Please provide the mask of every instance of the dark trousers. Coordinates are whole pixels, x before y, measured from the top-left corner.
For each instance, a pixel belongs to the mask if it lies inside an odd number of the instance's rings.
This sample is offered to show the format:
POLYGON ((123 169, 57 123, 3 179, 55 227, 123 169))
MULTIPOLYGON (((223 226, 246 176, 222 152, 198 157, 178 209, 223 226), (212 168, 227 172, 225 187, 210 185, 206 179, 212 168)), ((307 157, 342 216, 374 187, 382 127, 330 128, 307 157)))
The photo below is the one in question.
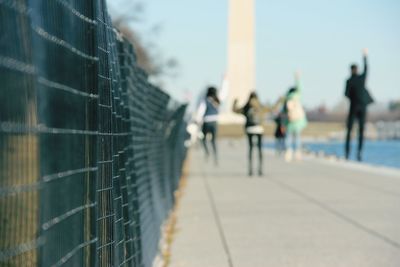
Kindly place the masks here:
POLYGON ((256 144, 258 149, 259 167, 258 171, 260 176, 262 173, 262 163, 263 159, 262 150, 262 134, 253 134, 247 133, 248 141, 248 145, 249 149, 248 153, 249 165, 249 174, 252 175, 253 171, 252 172, 253 154, 253 149, 255 145, 254 145, 253 141, 253 137, 257 138, 256 139, 256 144))
POLYGON ((203 140, 203 144, 207 158, 209 155, 209 150, 207 144, 207 136, 210 135, 211 135, 211 143, 215 160, 216 162, 217 160, 217 154, 216 141, 217 127, 217 123, 215 122, 205 122, 202 127, 202 132, 204 136, 203 140))
POLYGON ((366 107, 360 107, 352 108, 351 106, 347 120, 347 131, 345 149, 345 154, 346 158, 349 158, 350 151, 351 135, 354 122, 357 119, 359 125, 358 140, 358 160, 361 160, 361 155, 363 147, 364 139, 364 128, 366 120, 366 116, 367 112, 366 107))

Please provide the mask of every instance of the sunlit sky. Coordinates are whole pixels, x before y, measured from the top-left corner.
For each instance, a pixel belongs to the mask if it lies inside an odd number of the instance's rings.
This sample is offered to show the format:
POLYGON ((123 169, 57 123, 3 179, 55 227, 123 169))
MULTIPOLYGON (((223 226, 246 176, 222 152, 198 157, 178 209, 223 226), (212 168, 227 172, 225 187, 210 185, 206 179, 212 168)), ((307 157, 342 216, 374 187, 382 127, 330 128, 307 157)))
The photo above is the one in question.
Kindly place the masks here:
MULTIPOLYGON (((368 81, 368 87, 379 102, 400 98, 400 0, 391 0, 256 0, 256 88, 263 100, 273 101, 293 84, 293 72, 298 69, 302 71, 303 89, 303 102, 309 107, 324 103, 331 107, 342 99, 345 79, 349 76, 349 63, 362 63, 361 51, 363 47, 368 47, 370 54, 370 75, 368 81)), ((183 99, 189 90, 194 97, 209 84, 220 85, 227 66, 227 32, 228 0, 146 0, 142 22, 132 24, 134 28, 141 33, 144 41, 156 42, 159 52, 164 55, 176 58, 179 62, 179 75, 175 78, 170 78, 165 81, 165 89, 179 99, 183 99), (150 31, 152 26, 162 24, 161 31, 156 35, 150 31)), ((116 10, 126 8, 123 4, 124 0, 113 1, 110 6, 116 10)))

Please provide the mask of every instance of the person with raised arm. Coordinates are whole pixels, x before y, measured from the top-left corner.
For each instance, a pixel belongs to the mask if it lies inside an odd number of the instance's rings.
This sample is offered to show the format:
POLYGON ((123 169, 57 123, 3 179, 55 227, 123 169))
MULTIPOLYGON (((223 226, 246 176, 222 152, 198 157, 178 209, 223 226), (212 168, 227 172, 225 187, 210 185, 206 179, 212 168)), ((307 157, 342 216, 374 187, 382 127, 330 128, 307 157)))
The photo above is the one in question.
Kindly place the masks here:
POLYGON ((349 100, 350 104, 349 112, 347 119, 347 130, 345 146, 345 158, 349 160, 350 150, 351 137, 353 125, 355 120, 358 120, 359 127, 358 136, 358 143, 357 160, 360 161, 362 160, 362 152, 364 140, 364 131, 367 113, 367 106, 374 102, 365 85, 368 72, 368 63, 367 61, 368 49, 363 49, 364 70, 362 74, 358 74, 358 67, 355 63, 350 66, 351 75, 350 78, 346 80, 345 95, 349 100))
POLYGON ((217 149, 216 143, 217 127, 217 123, 218 119, 219 109, 221 102, 218 96, 217 89, 211 85, 207 90, 205 98, 200 104, 199 108, 197 112, 197 120, 198 124, 202 124, 201 128, 203 136, 203 140, 202 141, 206 157, 207 160, 210 154, 207 143, 208 136, 210 137, 213 153, 215 166, 218 164, 217 149))
POLYGON ((295 87, 290 88, 287 93, 285 103, 284 109, 286 114, 286 124, 285 155, 285 160, 288 162, 292 161, 293 157, 297 160, 301 160, 302 156, 301 149, 301 133, 307 125, 307 121, 306 114, 302 105, 301 100, 301 91, 300 72, 297 71, 295 74, 295 87))
POLYGON ((282 101, 282 99, 278 100, 277 104, 272 108, 261 104, 257 95, 256 92, 252 92, 249 96, 247 103, 242 107, 238 107, 237 101, 239 100, 235 99, 232 108, 233 112, 234 112, 245 116, 246 120, 245 125, 245 131, 247 136, 248 142, 248 175, 251 176, 253 175, 253 151, 254 145, 253 140, 255 137, 258 151, 258 175, 261 176, 263 175, 263 163, 262 142, 262 138, 264 133, 264 129, 262 124, 265 117, 266 113, 270 112, 276 108, 282 101))

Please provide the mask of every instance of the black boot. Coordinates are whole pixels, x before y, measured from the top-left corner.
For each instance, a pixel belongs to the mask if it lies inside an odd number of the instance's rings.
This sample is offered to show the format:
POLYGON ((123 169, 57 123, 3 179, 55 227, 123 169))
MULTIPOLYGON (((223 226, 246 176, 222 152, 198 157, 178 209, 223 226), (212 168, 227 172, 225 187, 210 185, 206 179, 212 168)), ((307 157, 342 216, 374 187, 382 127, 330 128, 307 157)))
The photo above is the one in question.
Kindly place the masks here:
POLYGON ((253 166, 252 168, 253 164, 252 155, 252 151, 250 150, 249 154, 248 169, 248 175, 250 178, 253 174, 253 166))
POLYGON ((253 173, 251 169, 250 169, 248 173, 248 175, 251 179, 251 176, 253 176, 253 173))
POLYGON ((345 159, 348 160, 349 158, 349 150, 346 149, 345 152, 345 159))
POLYGON ((360 163, 362 160, 362 153, 360 150, 357 155, 357 159, 360 163))

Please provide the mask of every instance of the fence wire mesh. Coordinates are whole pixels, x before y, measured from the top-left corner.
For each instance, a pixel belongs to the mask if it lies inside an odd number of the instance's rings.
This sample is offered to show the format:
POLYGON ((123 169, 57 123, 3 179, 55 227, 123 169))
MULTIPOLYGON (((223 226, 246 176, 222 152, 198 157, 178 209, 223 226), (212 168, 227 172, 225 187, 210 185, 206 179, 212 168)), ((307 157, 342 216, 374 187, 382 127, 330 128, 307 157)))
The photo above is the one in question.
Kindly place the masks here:
POLYGON ((183 142, 186 136, 184 116, 186 107, 175 102, 163 91, 149 83, 146 73, 137 66, 133 47, 126 41, 121 39, 112 26, 104 0, 0 0, 0 252, 0 266, 151 266, 158 251, 162 225, 174 203, 174 192, 177 188, 186 152, 183 142))

